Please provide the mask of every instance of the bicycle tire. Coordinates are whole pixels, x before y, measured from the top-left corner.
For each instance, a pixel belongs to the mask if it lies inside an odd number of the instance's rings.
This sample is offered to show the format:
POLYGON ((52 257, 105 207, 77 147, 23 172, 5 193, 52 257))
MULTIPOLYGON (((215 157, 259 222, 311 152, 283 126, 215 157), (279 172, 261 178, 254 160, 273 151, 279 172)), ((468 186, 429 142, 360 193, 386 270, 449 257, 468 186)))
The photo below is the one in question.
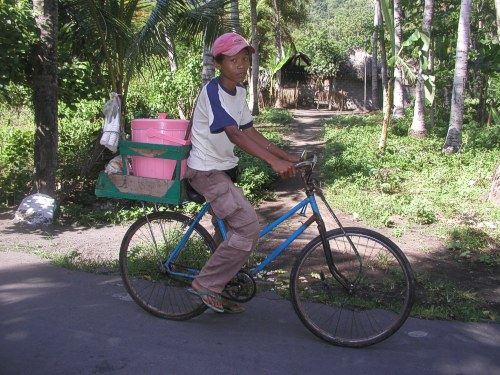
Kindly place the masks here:
MULTIPOLYGON (((150 313, 161 318, 176 320, 186 320, 205 312, 206 308, 200 298, 188 292, 192 279, 188 277, 173 276, 164 268, 164 263, 188 228, 191 222, 190 218, 182 214, 175 212, 166 211, 153 213, 139 219, 129 228, 123 239, 120 250, 119 262, 122 279, 129 294, 137 304, 150 313)), ((215 242, 206 229, 197 223, 186 245, 182 250, 173 267, 185 269, 201 269, 216 248, 215 242)))
POLYGON ((294 309, 304 325, 314 334, 332 344, 349 347, 363 347, 375 344, 387 338, 396 332, 407 319, 413 304, 415 292, 415 281, 411 267, 403 252, 391 240, 377 232, 363 228, 343 228, 356 247, 359 254, 358 258, 341 229, 327 231, 326 237, 330 245, 333 262, 338 273, 349 281, 350 287, 344 287, 328 266, 323 244, 320 235, 307 244, 294 265, 290 278, 291 298, 294 309))

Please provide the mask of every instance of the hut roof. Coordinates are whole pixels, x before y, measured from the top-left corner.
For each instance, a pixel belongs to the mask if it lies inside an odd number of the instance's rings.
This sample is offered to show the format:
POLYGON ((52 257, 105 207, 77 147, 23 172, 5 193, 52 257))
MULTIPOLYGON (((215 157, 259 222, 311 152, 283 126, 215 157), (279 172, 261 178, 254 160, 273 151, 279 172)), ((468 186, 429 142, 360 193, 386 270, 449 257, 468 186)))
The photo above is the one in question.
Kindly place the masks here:
MULTIPOLYGON (((342 66, 340 75, 345 78, 354 78, 359 80, 363 80, 365 75, 365 63, 366 65, 366 74, 367 78, 371 78, 372 74, 371 68, 372 64, 372 56, 361 48, 357 48, 349 50, 349 56, 346 63, 342 66)), ((377 68, 380 70, 380 67, 377 68)))

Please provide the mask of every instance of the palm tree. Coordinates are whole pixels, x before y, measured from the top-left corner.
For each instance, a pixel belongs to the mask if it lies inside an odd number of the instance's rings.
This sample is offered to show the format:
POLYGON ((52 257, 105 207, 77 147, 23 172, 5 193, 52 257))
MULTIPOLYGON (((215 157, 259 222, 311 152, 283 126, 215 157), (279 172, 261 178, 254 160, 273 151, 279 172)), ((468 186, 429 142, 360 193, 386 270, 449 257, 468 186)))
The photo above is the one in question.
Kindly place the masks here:
MULTIPOLYGON (((429 62, 429 49, 426 51, 420 51, 421 53, 419 61, 416 90, 413 119, 409 134, 416 137, 424 137, 427 135, 427 131, 425 121, 425 106, 424 83, 424 76, 423 78, 424 71, 427 67, 429 62)), ((424 7, 424 12, 422 26, 422 30, 429 39, 431 36, 432 22, 434 10, 434 0, 425 0, 424 7)))
POLYGON ((443 147, 443 151, 448 152, 456 152, 462 147, 462 133, 464 106, 465 90, 467 79, 468 54, 470 38, 470 32, 471 6, 472 0, 462 0, 461 3, 456 52, 456 60, 454 73, 450 120, 448 132, 445 143, 443 147))
MULTIPOLYGON (((393 116, 396 118, 404 117, 405 113, 404 103, 403 82, 402 70, 399 64, 396 64, 394 68, 394 90, 393 94, 394 106, 393 116)), ((394 48, 397 54, 401 48, 402 38, 402 29, 401 4, 400 0, 394 0, 394 48)))
POLYGON ((58 141, 58 96, 57 73, 57 42, 58 20, 58 0, 33 0, 33 11, 36 16, 35 23, 40 35, 40 42, 33 47, 33 74, 32 78, 33 98, 36 125, 34 155, 35 169, 33 182, 35 191, 54 196, 56 188, 57 153, 58 141))
POLYGON ((379 31, 382 25, 382 20, 380 0, 374 0, 374 29, 372 39, 372 84, 371 88, 372 92, 372 109, 379 109, 380 105, 378 91, 378 67, 377 48, 377 44, 379 37, 379 31))
POLYGON ((234 31, 237 33, 241 33, 240 19, 239 12, 239 1, 237 0, 232 0, 231 3, 231 18, 234 22, 234 31))
POLYGON ((227 16, 230 11, 226 7, 232 0, 214 0, 202 3, 185 0, 160 0, 155 3, 145 0, 102 0, 99 4, 92 0, 66 0, 79 33, 84 36, 89 44, 94 43, 98 54, 93 56, 95 62, 106 74, 105 78, 107 87, 122 96, 122 112, 126 113, 126 100, 130 79, 135 74, 139 74, 145 65, 154 63, 150 56, 168 56, 168 51, 172 52, 173 42, 177 35, 189 35, 194 42, 200 42, 204 39, 206 45, 210 45, 221 30, 228 29, 234 22, 227 16))
POLYGON ((383 152, 386 146, 391 113, 392 102, 394 83, 394 75, 389 75, 389 67, 386 50, 384 34, 384 29, 387 29, 387 31, 391 40, 391 55, 396 57, 395 42, 395 36, 394 17, 390 11, 390 0, 380 0, 381 8, 383 19, 383 27, 381 30, 381 34, 379 38, 381 50, 381 70, 383 90, 383 95, 384 99, 383 110, 384 115, 381 134, 378 149, 383 152))
POLYGON ((495 0, 496 15, 497 29, 497 35, 500 39, 500 0, 495 0))
MULTIPOLYGON (((274 37, 276 57, 275 61, 277 66, 285 57, 285 53, 282 36, 281 18, 280 11, 280 5, 278 0, 272 0, 272 3, 274 11, 273 21, 274 25, 274 37)), ((279 91, 282 85, 282 81, 281 70, 276 70, 276 80, 275 84, 277 93, 276 98, 275 107, 281 107, 281 103, 280 98, 279 91)))
POLYGON ((257 0, 250 0, 251 27, 252 31, 252 46, 255 50, 255 53, 252 57, 251 79, 250 94, 250 107, 253 115, 255 116, 259 114, 258 88, 259 68, 259 38, 257 24, 257 0))

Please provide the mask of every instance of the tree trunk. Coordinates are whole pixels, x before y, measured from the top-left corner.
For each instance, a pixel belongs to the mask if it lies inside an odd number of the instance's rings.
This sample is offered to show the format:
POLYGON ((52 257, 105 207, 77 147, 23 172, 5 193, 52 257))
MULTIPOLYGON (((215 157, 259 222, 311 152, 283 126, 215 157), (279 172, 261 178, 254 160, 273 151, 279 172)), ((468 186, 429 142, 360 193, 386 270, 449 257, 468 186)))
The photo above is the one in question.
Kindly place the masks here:
MULTIPOLYGON (((425 121, 425 101, 424 86, 423 73, 424 57, 429 62, 429 51, 425 55, 419 58, 419 65, 417 79, 416 92, 412 125, 409 132, 410 135, 416 137, 427 137, 427 131, 425 121)), ((422 26, 422 30, 431 38, 431 31, 433 14, 434 0, 425 0, 424 11, 422 26)))
POLYGON ((250 80, 251 84, 250 89, 250 108, 253 116, 259 115, 259 103, 258 99, 259 93, 258 81, 259 77, 259 38, 257 24, 257 0, 250 0, 251 25, 252 31, 252 46, 255 50, 255 54, 252 55, 251 79, 250 80))
MULTIPOLYGON (((484 126, 486 119, 487 108, 488 74, 479 69, 473 73, 472 80, 475 86, 472 91, 474 96, 478 94, 478 104, 477 119, 481 126, 484 126)), ((476 34, 483 35, 484 29, 486 24, 485 15, 485 2, 481 2, 477 4, 478 24, 478 30, 476 30, 476 34)), ((473 48, 479 56, 479 43, 476 37, 472 36, 471 39, 473 42, 471 48, 473 48)))
POLYGON ((385 42, 384 31, 384 27, 379 30, 380 56, 381 54, 381 78, 383 89, 384 107, 385 109, 385 102, 387 98, 387 93, 389 85, 389 72, 387 60, 387 56, 385 42))
MULTIPOLYGON (((404 101, 402 69, 397 63, 394 69, 394 112, 393 114, 395 118, 399 118, 404 117, 405 114, 404 101)), ((397 55, 401 47, 402 37, 401 12, 401 7, 400 0, 394 0, 394 27, 395 35, 394 42, 395 40, 394 50, 397 55)))
POLYGON ((233 31, 240 34, 241 32, 240 20, 239 15, 239 1, 237 0, 232 0, 231 3, 231 19, 233 20, 234 24, 233 31))
POLYGON ((335 82, 333 77, 330 77, 328 80, 329 84, 328 95, 328 109, 330 112, 333 108, 332 104, 333 90, 334 82, 335 82))
POLYGON ((209 47, 205 46, 203 50, 203 56, 202 77, 202 84, 203 86, 207 84, 215 75, 215 67, 212 54, 209 47))
POLYGON ((500 39, 500 0, 495 0, 496 15, 497 29, 497 35, 500 39))
POLYGON ((57 73, 57 42, 58 20, 58 0, 33 0, 33 7, 36 26, 40 34, 40 43, 33 47, 33 79, 32 83, 36 130, 35 135, 34 158, 35 167, 33 183, 35 191, 55 197, 56 187, 57 152, 58 142, 58 96, 57 73))
MULTIPOLYGON (((171 73, 174 74, 176 73, 178 68, 177 63, 176 49, 175 44, 173 40, 170 36, 168 32, 166 32, 165 37, 166 42, 168 49, 167 53, 168 55, 169 64, 171 73)), ((180 119, 186 119, 186 114, 185 116, 183 109, 182 104, 178 99, 177 101, 177 105, 178 115, 180 119)))
MULTIPOLYGON (((429 53, 429 71, 431 72, 431 76, 435 74, 434 68, 435 50, 435 43, 433 37, 431 40, 431 45, 429 53)), ((433 101, 430 108, 429 114, 429 118, 430 128, 434 128, 435 124, 435 116, 436 100, 433 100, 433 101)))
POLYGON ((423 138, 427 136, 427 131, 425 123, 425 102, 423 85, 422 70, 420 66, 419 68, 416 89, 415 94, 415 98, 413 118, 411 127, 409 131, 409 135, 419 138, 423 138))
MULTIPOLYGON (((274 34, 275 38, 276 60, 277 65, 284 57, 284 49, 282 40, 281 27, 280 9, 278 0, 273 0, 274 14, 273 20, 274 24, 275 32, 274 34)), ((282 106, 281 103, 280 96, 282 85, 282 76, 281 71, 277 71, 276 74, 275 90, 276 94, 275 106, 279 108, 282 106)))
POLYGON ((462 0, 461 5, 456 53, 456 60, 454 74, 450 120, 448 132, 445 143, 443 147, 443 151, 448 152, 456 152, 462 147, 462 132, 464 108, 465 91, 467 79, 468 54, 470 34, 471 4, 472 0, 462 0))
POLYGON ((386 147, 388 134, 389 124, 390 126, 391 107, 392 105, 391 100, 393 88, 393 79, 390 79, 388 85, 384 106, 384 117, 382 127, 381 136, 379 142, 379 150, 384 152, 386 147))
POLYGON ((374 0, 374 29, 372 39, 372 71, 371 73, 372 77, 371 86, 372 108, 376 110, 380 108, 380 104, 378 92, 378 65, 377 48, 377 44, 379 37, 379 31, 381 28, 382 20, 380 0, 374 0))
MULTIPOLYGON (((215 67, 213 57, 211 51, 211 47, 206 40, 206 36, 204 36, 204 44, 202 62, 202 86, 206 85, 215 75, 215 67)), ((206 3, 210 3, 210 0, 202 0, 206 3)))

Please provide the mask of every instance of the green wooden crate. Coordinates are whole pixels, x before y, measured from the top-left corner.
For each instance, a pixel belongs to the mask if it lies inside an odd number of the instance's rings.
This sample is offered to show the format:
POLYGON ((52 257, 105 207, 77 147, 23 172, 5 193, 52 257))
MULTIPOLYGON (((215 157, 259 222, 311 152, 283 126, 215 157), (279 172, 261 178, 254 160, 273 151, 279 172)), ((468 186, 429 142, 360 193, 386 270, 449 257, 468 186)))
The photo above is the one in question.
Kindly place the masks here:
POLYGON ((119 146, 119 151, 122 158, 123 170, 123 174, 114 174, 108 175, 103 172, 100 173, 96 186, 95 191, 96 196, 118 199, 128 199, 153 202, 158 203, 179 205, 186 200, 185 187, 184 181, 180 179, 181 161, 187 159, 192 145, 180 146, 175 146, 134 142, 128 141, 120 141, 119 146), (166 180, 130 175, 127 169, 127 156, 140 156, 164 159, 176 160, 176 167, 172 180, 166 180))

